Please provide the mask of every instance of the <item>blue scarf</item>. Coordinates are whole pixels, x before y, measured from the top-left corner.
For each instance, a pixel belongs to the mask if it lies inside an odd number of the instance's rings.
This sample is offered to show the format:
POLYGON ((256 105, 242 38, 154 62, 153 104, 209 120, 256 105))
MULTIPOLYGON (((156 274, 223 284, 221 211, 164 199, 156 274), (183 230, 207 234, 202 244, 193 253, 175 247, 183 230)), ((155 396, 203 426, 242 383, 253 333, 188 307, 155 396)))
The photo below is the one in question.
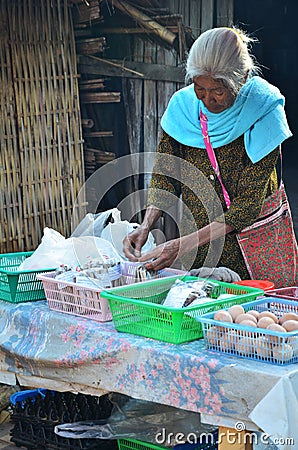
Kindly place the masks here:
POLYGON ((199 120, 200 108, 208 119, 208 133, 213 149, 228 144, 244 134, 244 143, 247 154, 254 164, 267 155, 292 135, 288 125, 284 109, 285 99, 277 88, 258 76, 254 76, 245 83, 239 92, 233 105, 229 108, 220 113, 211 113, 195 95, 193 84, 174 93, 161 120, 161 126, 165 132, 182 144, 193 147, 201 148, 205 147, 199 120))

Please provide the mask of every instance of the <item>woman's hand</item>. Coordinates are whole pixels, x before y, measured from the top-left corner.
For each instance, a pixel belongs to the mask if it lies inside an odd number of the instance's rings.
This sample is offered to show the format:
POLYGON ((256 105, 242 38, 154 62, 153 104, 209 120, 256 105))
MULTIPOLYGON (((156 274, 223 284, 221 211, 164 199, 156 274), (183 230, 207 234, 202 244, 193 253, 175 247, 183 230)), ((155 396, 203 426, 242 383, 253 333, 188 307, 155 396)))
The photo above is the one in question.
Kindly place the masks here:
POLYGON ((147 270, 160 270, 167 267, 171 267, 171 266, 178 257, 181 256, 181 239, 174 239, 159 245, 154 249, 148 252, 139 258, 138 259, 139 262, 145 262, 147 270), (153 261, 147 262, 149 260, 153 261))
POLYGON ((123 251, 126 257, 130 260, 135 262, 138 261, 141 256, 141 250, 143 246, 146 242, 148 238, 150 230, 152 226, 161 215, 162 213, 159 209, 153 205, 147 207, 143 221, 141 225, 124 238, 123 243, 123 251))
POLYGON ((146 242, 149 234, 149 229, 141 225, 126 236, 123 241, 123 251, 125 255, 129 260, 134 261, 138 261, 141 255, 141 251, 142 247, 146 242))

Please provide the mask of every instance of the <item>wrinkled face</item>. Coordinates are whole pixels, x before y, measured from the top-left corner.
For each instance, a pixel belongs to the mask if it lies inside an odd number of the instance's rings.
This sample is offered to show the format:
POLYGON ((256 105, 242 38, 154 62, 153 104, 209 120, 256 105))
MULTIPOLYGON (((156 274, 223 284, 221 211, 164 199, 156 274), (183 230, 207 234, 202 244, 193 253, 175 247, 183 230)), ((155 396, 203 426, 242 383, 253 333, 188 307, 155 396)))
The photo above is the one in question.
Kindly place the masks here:
POLYGON ((194 90, 197 98, 203 102, 205 106, 210 112, 215 113, 219 113, 230 107, 234 103, 235 95, 225 86, 221 80, 215 80, 210 77, 206 76, 198 76, 193 79, 194 85, 194 90))

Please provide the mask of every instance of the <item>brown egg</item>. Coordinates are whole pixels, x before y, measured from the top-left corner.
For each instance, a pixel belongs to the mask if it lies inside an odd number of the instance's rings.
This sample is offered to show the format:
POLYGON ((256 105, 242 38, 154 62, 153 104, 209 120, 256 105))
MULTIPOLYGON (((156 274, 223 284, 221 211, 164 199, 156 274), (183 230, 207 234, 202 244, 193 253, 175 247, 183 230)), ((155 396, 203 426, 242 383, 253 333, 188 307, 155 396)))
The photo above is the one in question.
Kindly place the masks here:
POLYGON ((224 333, 222 333, 222 335, 219 341, 219 345, 221 350, 224 351, 229 351, 234 349, 237 342, 238 342, 238 338, 237 334, 235 330, 228 330, 224 333))
POLYGON ((215 312, 214 316, 214 320, 231 323, 233 322, 233 320, 231 316, 228 311, 223 310, 219 310, 215 312))
POLYGON ((258 327, 257 326, 257 325, 254 321, 246 319, 240 322, 241 327, 242 326, 258 327))
POLYGON ((243 325, 244 329, 243 330, 239 330, 238 335, 241 336, 246 337, 244 336, 255 337, 255 332, 245 329, 247 327, 252 327, 256 328, 257 326, 257 324, 251 320, 244 320, 239 324, 242 328, 243 325))
POLYGON ((245 313, 253 315, 258 321, 258 319, 260 313, 258 311, 254 310, 250 310, 245 313))
POLYGON ((257 338, 255 344, 255 349, 256 355, 262 358, 265 358, 270 359, 272 354, 272 346, 270 342, 266 336, 261 336, 257 338))
POLYGON ((291 332, 289 331, 294 331, 298 330, 298 321, 294 320, 288 320, 282 323, 284 324, 282 326, 287 330, 285 331, 291 332))
POLYGON ((249 355, 253 353, 253 339, 250 337, 246 336, 239 339, 235 346, 235 350, 239 352, 240 354, 248 356, 249 355))
POLYGON ((267 317, 261 317, 263 318, 259 319, 257 324, 258 328, 262 328, 265 329, 271 324, 275 324, 275 322, 272 318, 265 316, 267 317))
POLYGON ((285 313, 281 318, 280 316, 279 322, 282 326, 283 324, 283 323, 289 320, 293 320, 298 321, 298 315, 295 313, 285 313))
POLYGON ((287 344, 290 344, 292 347, 294 352, 294 356, 297 356, 298 354, 298 336, 294 336, 296 335, 287 337, 287 344))
POLYGON ((283 344, 285 345, 279 345, 274 347, 272 353, 273 359, 278 361, 279 362, 288 361, 292 358, 294 353, 293 350, 292 346, 288 344, 283 344))
POLYGON ((245 314, 241 314, 236 318, 235 323, 239 324, 243 322, 242 321, 246 320, 250 320, 254 322, 256 324, 257 324, 257 320, 254 316, 244 313, 245 314))
POLYGON ((213 346, 218 346, 220 337, 221 337, 221 332, 218 326, 211 326, 207 331, 206 335, 206 339, 209 344, 213 346))
POLYGON ((278 319, 275 314, 274 314, 269 311, 264 311, 260 313, 258 317, 259 321, 262 317, 269 317, 273 319, 275 323, 278 323, 278 319))
POLYGON ((240 314, 244 314, 244 308, 240 305, 232 305, 228 310, 228 311, 231 316, 233 320, 234 321, 240 314))
MULTIPOLYGON (((266 330, 271 331, 273 331, 281 333, 286 333, 286 329, 282 326, 278 324, 274 323, 275 324, 270 324, 266 329, 266 330)), ((279 336, 268 335, 268 339, 273 343, 281 343, 283 340, 283 338, 279 336)))

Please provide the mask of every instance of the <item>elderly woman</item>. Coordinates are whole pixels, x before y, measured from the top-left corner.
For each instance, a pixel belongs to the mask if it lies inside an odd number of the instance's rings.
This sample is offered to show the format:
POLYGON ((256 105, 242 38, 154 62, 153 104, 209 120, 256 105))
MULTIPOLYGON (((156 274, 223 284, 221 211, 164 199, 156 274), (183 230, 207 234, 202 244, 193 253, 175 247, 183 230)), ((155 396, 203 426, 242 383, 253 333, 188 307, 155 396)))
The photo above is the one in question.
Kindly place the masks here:
POLYGON ((235 270, 242 279, 251 278, 236 238, 237 232, 254 223, 260 214, 264 200, 278 189, 276 167, 279 157, 279 145, 291 135, 284 111, 284 99, 279 90, 257 75, 259 71, 250 52, 251 37, 239 29, 222 27, 209 30, 200 35, 189 52, 186 77, 190 84, 173 95, 161 120, 162 132, 152 176, 146 212, 142 224, 124 239, 124 253, 130 260, 147 262, 146 268, 156 270, 170 266, 179 256, 187 269, 205 266, 222 266, 235 270), (183 206, 180 237, 161 244, 147 254, 141 255, 141 249, 147 238, 150 230, 163 211, 169 212, 169 207, 177 198, 181 198, 183 206))

